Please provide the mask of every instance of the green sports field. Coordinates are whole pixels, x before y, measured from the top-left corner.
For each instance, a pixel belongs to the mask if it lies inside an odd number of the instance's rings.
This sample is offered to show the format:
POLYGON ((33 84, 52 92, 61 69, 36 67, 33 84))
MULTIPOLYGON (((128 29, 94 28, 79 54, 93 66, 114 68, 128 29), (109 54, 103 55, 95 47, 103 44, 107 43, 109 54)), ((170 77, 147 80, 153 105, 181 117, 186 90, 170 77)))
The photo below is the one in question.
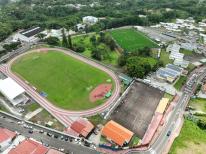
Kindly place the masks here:
POLYGON ((151 41, 148 37, 134 29, 130 28, 131 29, 116 29, 111 31, 111 34, 112 36, 121 47, 125 50, 130 52, 137 51, 139 49, 146 47, 151 47, 149 48, 157 47, 157 44, 151 41))
POLYGON ((47 52, 35 52, 25 55, 20 58, 16 60, 12 66, 12 71, 16 73, 21 77, 27 80, 31 84, 37 88, 39 92, 45 92, 48 94, 47 99, 51 101, 55 106, 66 109, 73 110, 83 110, 96 107, 104 102, 106 100, 102 100, 95 102, 90 102, 89 97, 90 92, 97 86, 102 83, 106 83, 108 79, 112 79, 109 75, 102 71, 74 58, 64 54, 64 53, 56 51, 51 51, 47 52))

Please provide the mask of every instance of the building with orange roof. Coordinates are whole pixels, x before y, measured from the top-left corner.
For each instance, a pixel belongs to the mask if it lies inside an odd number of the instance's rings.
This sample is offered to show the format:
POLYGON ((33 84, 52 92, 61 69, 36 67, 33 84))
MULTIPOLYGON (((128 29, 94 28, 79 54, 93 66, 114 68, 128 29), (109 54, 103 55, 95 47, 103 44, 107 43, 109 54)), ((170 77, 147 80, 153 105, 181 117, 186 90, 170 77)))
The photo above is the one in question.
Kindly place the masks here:
POLYGON ((81 136, 86 138, 94 128, 94 126, 91 122, 84 118, 80 118, 78 119, 74 122, 70 125, 72 126, 65 132, 76 136, 81 136))
POLYGON ((108 122, 104 127, 102 131, 102 135, 106 137, 108 140, 112 141, 120 146, 123 146, 124 144, 128 144, 133 136, 134 134, 133 132, 129 130, 112 120, 108 122))
POLYGON ((16 137, 17 134, 16 133, 9 130, 5 128, 0 128, 0 152, 5 150, 10 144, 12 140, 16 137))
POLYGON ((162 98, 159 103, 156 109, 156 112, 159 113, 163 114, 164 113, 167 106, 169 102, 169 99, 167 98, 162 98))
POLYGON ((48 152, 48 148, 37 142, 30 139, 27 139, 23 141, 17 146, 11 150, 10 150, 8 154, 46 154, 48 152))

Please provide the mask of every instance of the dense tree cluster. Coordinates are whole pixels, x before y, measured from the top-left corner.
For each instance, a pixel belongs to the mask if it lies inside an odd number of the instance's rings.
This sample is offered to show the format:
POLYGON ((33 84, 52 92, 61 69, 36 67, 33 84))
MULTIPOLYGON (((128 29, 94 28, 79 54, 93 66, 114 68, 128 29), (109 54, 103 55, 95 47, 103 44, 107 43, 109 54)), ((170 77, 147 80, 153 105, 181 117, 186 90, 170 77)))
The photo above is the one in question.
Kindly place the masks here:
POLYGON ((79 8, 75 7, 77 3, 76 0, 60 0, 56 1, 46 0, 20 0, 15 2, 9 3, 9 0, 0 0, 0 40, 5 39, 8 35, 17 30, 27 28, 36 25, 40 26, 43 28, 52 28, 56 29, 64 27, 67 29, 73 28, 77 23, 81 22, 82 17, 85 16, 90 15, 98 17, 103 17, 99 23, 87 28, 87 32, 92 31, 98 31, 103 30, 109 28, 118 27, 128 25, 149 25, 163 21, 169 21, 175 18, 186 18, 192 16, 198 21, 205 17, 206 4, 204 1, 190 0, 146 0, 142 1, 138 0, 100 0, 93 7, 89 6, 93 3, 93 0, 78 0, 78 4, 83 4, 79 8), (138 14, 146 15, 146 18, 140 18, 138 14), (169 10, 165 9, 169 7, 169 10))
POLYGON ((130 75, 131 77, 144 78, 149 72, 154 71, 158 68, 162 66, 163 66, 163 64, 162 62, 157 60, 153 58, 151 58, 151 51, 150 49, 146 47, 147 48, 140 49, 136 52, 130 53, 125 52, 124 54, 120 56, 118 62, 120 67, 123 67, 126 73, 130 75), (148 61, 150 60, 154 61, 154 64, 152 64, 148 61))

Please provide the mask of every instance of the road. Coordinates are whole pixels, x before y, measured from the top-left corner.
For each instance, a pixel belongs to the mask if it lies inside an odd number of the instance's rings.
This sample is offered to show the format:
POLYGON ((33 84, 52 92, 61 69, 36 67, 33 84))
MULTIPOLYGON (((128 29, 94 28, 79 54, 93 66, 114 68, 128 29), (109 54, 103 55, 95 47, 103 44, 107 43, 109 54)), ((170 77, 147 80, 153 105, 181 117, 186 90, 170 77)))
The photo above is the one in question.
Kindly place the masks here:
POLYGON ((206 71, 204 67, 196 72, 194 72, 190 75, 189 80, 191 79, 193 74, 199 74, 195 82, 190 87, 186 85, 180 98, 177 104, 174 108, 172 112, 170 117, 167 122, 161 133, 154 143, 152 144, 148 150, 144 151, 140 151, 133 149, 134 150, 129 150, 125 153, 143 154, 162 154, 164 151, 170 139, 171 134, 170 136, 167 136, 167 134, 170 130, 172 134, 173 133, 174 133, 174 131, 179 123, 178 123, 181 118, 182 118, 186 107, 189 101, 191 96, 193 95, 199 81, 201 81, 206 75, 206 71), (198 73, 203 72, 200 74, 198 73), (192 86, 192 90, 191 88, 192 86))
MULTIPOLYGON (((4 127, 12 131, 16 131, 26 137, 33 138, 36 140, 49 145, 50 146, 57 149, 62 148, 65 150, 65 153, 72 153, 73 151, 73 154, 97 154, 98 152, 94 150, 81 145, 79 145, 76 143, 74 143, 74 139, 71 143, 69 140, 67 141, 62 140, 61 141, 59 133, 59 138, 50 137, 47 135, 45 129, 44 132, 46 133, 41 134, 37 128, 33 126, 33 132, 32 134, 28 133, 29 128, 24 128, 23 125, 19 125, 16 120, 8 117, 4 118, 1 115, 0 120, 0 127, 4 127)), ((53 134, 55 133, 48 130, 46 131, 48 132, 53 134)))

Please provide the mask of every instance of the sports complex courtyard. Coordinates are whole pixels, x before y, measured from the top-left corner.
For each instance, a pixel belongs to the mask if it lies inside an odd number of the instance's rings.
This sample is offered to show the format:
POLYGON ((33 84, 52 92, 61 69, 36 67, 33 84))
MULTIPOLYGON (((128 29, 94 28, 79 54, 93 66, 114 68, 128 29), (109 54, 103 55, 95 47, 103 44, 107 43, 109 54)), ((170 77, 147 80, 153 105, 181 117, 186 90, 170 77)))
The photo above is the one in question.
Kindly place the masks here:
POLYGON ((111 115, 110 118, 135 133, 138 137, 142 139, 148 127, 151 122, 152 118, 159 103, 164 94, 165 93, 155 88, 149 86, 143 83, 141 83, 137 81, 135 81, 131 87, 131 88, 128 93, 123 99, 121 103, 114 111, 111 115))

